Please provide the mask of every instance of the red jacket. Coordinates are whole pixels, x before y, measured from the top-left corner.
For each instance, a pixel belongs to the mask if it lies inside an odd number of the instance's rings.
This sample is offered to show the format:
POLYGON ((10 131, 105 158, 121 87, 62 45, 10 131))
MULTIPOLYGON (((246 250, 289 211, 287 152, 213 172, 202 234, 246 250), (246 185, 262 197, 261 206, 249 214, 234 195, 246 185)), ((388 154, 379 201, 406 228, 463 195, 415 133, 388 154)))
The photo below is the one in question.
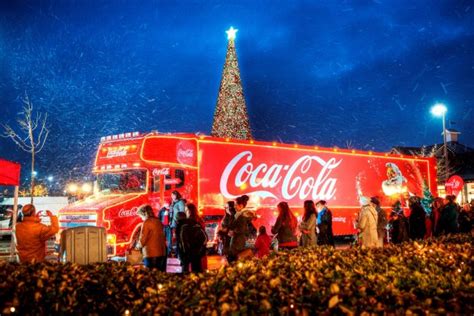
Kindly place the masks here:
POLYGON ((270 252, 270 248, 272 240, 271 237, 266 234, 264 235, 259 235, 256 240, 254 245, 256 252, 256 256, 257 258, 261 258, 269 254, 270 252))
POLYGON ((46 255, 46 241, 55 235, 59 230, 58 218, 55 216, 51 216, 51 226, 49 226, 42 224, 39 218, 34 216, 25 216, 22 222, 18 223, 16 227, 17 248, 20 260, 20 262, 29 262, 35 260, 36 262, 43 261, 46 255))

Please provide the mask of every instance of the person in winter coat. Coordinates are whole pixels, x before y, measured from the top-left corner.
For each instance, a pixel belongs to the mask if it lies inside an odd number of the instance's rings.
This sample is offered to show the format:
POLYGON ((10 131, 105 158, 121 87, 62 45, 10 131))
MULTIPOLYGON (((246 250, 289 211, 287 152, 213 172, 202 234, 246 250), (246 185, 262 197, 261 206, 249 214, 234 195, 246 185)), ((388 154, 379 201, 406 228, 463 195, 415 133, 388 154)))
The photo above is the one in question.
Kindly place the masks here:
POLYGON ((249 229, 249 225, 255 217, 255 213, 245 208, 249 199, 248 195, 244 195, 237 198, 235 202, 236 207, 236 212, 235 217, 233 221, 229 226, 229 234, 231 237, 228 260, 230 262, 237 260, 239 254, 246 250, 246 243, 250 233, 249 229))
POLYGON ((365 197, 360 197, 360 203, 362 208, 359 214, 356 227, 358 228, 360 232, 359 236, 361 245, 363 248, 378 247, 379 245, 377 231, 377 212, 374 207, 370 205, 370 200, 365 197))
POLYGON ((444 206, 441 211, 440 217, 438 223, 437 231, 437 235, 442 235, 456 233, 458 230, 458 225, 457 221, 458 215, 458 206, 455 201, 455 195, 447 195, 446 198, 446 202, 444 206))
POLYGON ((415 240, 423 239, 425 235, 426 231, 426 221, 425 219, 426 215, 424 209, 421 204, 419 197, 413 196, 409 200, 410 215, 409 220, 409 233, 410 239, 415 240))
POLYGON ((470 206, 468 203, 464 204, 458 217, 459 232, 462 233, 467 233, 471 232, 472 228, 472 216, 470 206))
POLYGON ((176 228, 177 224, 178 215, 180 212, 185 213, 185 202, 179 192, 175 190, 171 194, 171 199, 172 201, 170 207, 170 214, 172 215, 171 224, 171 228, 176 228))
POLYGON ((317 242, 316 235, 316 229, 317 213, 314 202, 312 200, 308 200, 304 202, 304 213, 302 221, 299 225, 299 229, 301 232, 301 236, 300 245, 304 247, 307 246, 315 246, 317 242))
MULTIPOLYGON (((193 220, 199 224, 205 232, 206 227, 204 221, 199 214, 197 208, 194 204, 190 203, 189 202, 186 206, 186 214, 187 218, 193 220)), ((207 263, 207 259, 205 251, 204 253, 201 257, 202 266, 202 270, 206 270, 208 266, 207 263)), ((208 239, 207 232, 206 234, 206 240, 208 239)), ((206 247, 207 249, 207 244, 206 247)))
POLYGON ((231 238, 229 235, 229 228, 233 221, 234 221, 234 217, 236 212, 235 207, 235 202, 233 201, 229 201, 226 203, 225 210, 225 215, 221 223, 221 228, 218 234, 221 240, 222 244, 222 251, 223 255, 227 257, 229 254, 230 244, 231 238))
POLYGON ((163 206, 159 211, 158 213, 158 217, 163 226, 163 228, 167 245, 167 253, 170 254, 172 250, 172 237, 171 226, 170 228, 172 217, 170 213, 170 207, 171 201, 169 200, 165 200, 165 202, 163 206))
POLYGON ((385 238, 386 236, 386 228, 388 221, 387 222, 387 217, 385 211, 381 208, 380 204, 380 200, 376 197, 371 197, 370 202, 372 206, 373 207, 374 207, 377 213, 377 227, 378 241, 379 247, 383 247, 385 238))
POLYGON ((185 202, 181 195, 178 191, 174 190, 171 194, 171 203, 169 213, 170 211, 170 229, 172 237, 171 250, 170 248, 171 251, 176 248, 176 232, 177 224, 179 213, 185 213, 185 202))
POLYGON ((55 235, 59 230, 58 218, 49 211, 46 212, 51 221, 51 226, 49 226, 42 224, 40 219, 36 215, 36 210, 33 204, 28 204, 23 207, 22 212, 24 217, 22 222, 16 224, 16 230, 17 246, 20 262, 29 262, 33 261, 37 262, 44 261, 46 254, 46 241, 55 235))
POLYGON ((272 234, 276 234, 276 237, 278 241, 278 249, 292 249, 298 247, 296 233, 297 224, 297 220, 291 211, 289 207, 287 202, 281 202, 277 205, 278 213, 279 214, 275 223, 271 230, 272 234))
POLYGON ((332 212, 327 208, 326 201, 321 200, 316 203, 316 208, 318 213, 317 218, 317 225, 318 229, 317 244, 320 245, 329 245, 334 247, 334 239, 332 225, 332 212))
POLYGON ((156 218, 150 205, 142 205, 137 212, 137 215, 144 221, 141 230, 139 240, 137 247, 143 250, 144 264, 147 268, 156 268, 166 273, 166 265, 167 261, 166 250, 166 242, 163 230, 163 226, 157 217, 156 218))
POLYGON ((391 228, 390 232, 391 236, 390 241, 395 244, 399 244, 405 242, 409 240, 408 225, 408 221, 404 214, 400 201, 397 201, 392 207, 392 212, 390 217, 389 224, 391 228))
POLYGON ((254 249, 255 247, 255 254, 257 258, 262 258, 270 254, 270 250, 272 239, 267 233, 266 230, 265 226, 260 226, 259 229, 259 234, 255 242, 254 249))
MULTIPOLYGON (((188 219, 184 213, 180 212, 178 216, 178 224, 176 229, 177 241, 177 248, 178 256, 180 260, 182 269, 182 273, 187 273, 191 271, 197 273, 202 272, 205 268, 203 265, 203 258, 205 258, 206 252, 206 247, 208 239, 207 235, 201 223, 190 217, 188 219)), ((187 207, 189 210, 189 205, 187 207)))
POLYGON ((431 215, 432 227, 432 235, 436 236, 438 229, 437 229, 442 208, 444 207, 444 202, 443 198, 438 197, 434 199, 432 209, 431 215))

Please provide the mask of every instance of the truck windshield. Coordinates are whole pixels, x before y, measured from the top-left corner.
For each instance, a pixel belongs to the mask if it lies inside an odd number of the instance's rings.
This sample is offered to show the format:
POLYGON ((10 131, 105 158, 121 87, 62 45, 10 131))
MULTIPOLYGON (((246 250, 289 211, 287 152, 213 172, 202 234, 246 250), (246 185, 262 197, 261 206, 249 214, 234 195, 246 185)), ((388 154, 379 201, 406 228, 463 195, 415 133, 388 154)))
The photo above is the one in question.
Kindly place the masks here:
POLYGON ((125 170, 127 171, 109 173, 99 174, 97 177, 97 181, 100 192, 104 194, 111 193, 126 193, 145 192, 146 188, 146 170, 125 170))

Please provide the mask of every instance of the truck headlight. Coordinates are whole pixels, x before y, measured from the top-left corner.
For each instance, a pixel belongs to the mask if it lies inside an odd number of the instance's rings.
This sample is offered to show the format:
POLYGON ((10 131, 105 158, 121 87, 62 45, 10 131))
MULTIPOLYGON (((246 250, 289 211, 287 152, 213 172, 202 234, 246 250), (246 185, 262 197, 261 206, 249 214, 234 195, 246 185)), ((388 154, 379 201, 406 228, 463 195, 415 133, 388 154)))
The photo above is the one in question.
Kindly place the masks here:
POLYGON ((107 244, 111 245, 115 245, 116 243, 116 235, 114 234, 107 234, 106 240, 107 244))

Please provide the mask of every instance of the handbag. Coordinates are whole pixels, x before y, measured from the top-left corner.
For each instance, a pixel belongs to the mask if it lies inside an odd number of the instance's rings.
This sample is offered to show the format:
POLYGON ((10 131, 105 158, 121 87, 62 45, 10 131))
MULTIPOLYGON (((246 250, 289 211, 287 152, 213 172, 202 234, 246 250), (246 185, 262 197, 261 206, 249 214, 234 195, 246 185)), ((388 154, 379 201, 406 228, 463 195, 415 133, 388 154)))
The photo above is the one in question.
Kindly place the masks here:
POLYGON ((239 260, 244 259, 246 259, 254 257, 254 253, 253 253, 252 249, 247 248, 238 254, 237 257, 239 260))
POLYGON ((143 260, 143 255, 141 251, 136 249, 131 249, 127 252, 126 257, 126 261, 133 265, 135 265, 142 264, 143 260))

